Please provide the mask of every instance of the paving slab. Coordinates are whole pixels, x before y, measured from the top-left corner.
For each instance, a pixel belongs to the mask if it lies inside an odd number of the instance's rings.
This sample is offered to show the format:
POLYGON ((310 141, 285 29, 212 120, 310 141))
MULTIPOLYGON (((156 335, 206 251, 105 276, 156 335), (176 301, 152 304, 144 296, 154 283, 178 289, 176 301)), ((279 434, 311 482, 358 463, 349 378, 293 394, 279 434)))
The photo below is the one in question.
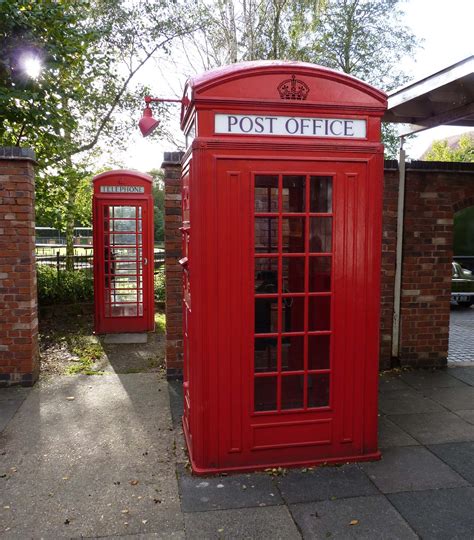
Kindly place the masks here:
POLYGON ((293 503, 317 501, 335 498, 377 494, 377 489, 357 464, 347 464, 340 467, 322 467, 307 469, 303 472, 299 470, 291 470, 284 476, 278 478, 278 486, 284 500, 288 503, 293 503))
POLYGON ((384 496, 377 496, 351 498, 311 503, 296 504, 290 507, 293 516, 304 538, 311 539, 317 539, 340 538, 345 539, 352 538, 376 540, 401 539, 407 540, 418 538, 406 522, 384 496))
POLYGON ((379 448, 385 448, 403 446, 419 445, 420 443, 385 416, 380 416, 378 420, 378 432, 379 448))
POLYGON ((159 533, 165 537, 179 536, 184 529, 173 459, 173 436, 166 381, 159 380, 156 374, 117 375, 60 377, 50 382, 38 384, 31 392, 0 439, 0 535, 4 532, 13 538, 43 537, 48 538, 66 538, 86 536, 115 536, 159 533))
POLYGON ((411 491, 464 486, 468 484, 461 476, 435 456, 430 451, 423 447, 413 447, 387 448, 382 455, 382 460, 363 464, 361 466, 378 488, 384 493, 390 493, 402 491, 411 491))
POLYGON ((450 367, 448 371, 451 376, 469 385, 474 386, 474 368, 456 367, 450 367))
POLYGON ((406 390, 385 392, 380 395, 379 402, 379 407, 382 413, 387 415, 396 414, 408 414, 422 412, 443 412, 446 410, 438 403, 425 397, 415 390, 413 389, 406 390))
POLYGON ((431 444, 454 442, 470 441, 474 440, 474 425, 467 422, 454 413, 448 412, 440 413, 428 413, 397 415, 390 415, 389 419, 424 445, 431 444))
POLYGON ((474 524, 474 487, 463 487, 452 489, 442 489, 426 491, 411 492, 393 494, 388 496, 390 501, 420 537, 426 539, 462 539, 473 538, 474 524))
POLYGON ((463 382, 450 374, 452 370, 421 370, 405 372, 401 374, 401 379, 412 387, 418 390, 452 387, 462 387, 466 385, 463 382))
POLYGON ((406 382, 402 380, 400 374, 393 374, 389 372, 380 374, 379 379, 379 392, 391 391, 400 390, 409 390, 410 386, 406 382))
MULTIPOLYGON (((474 409, 474 387, 467 386, 464 388, 441 388, 434 390, 425 391, 425 394, 448 409, 452 411, 474 409)), ((432 412, 430 411, 418 411, 421 412, 432 412)))
POLYGON ((31 390, 31 388, 25 388, 17 386, 1 388, 0 386, 0 433, 4 430, 24 401, 31 390))
POLYGON ((263 508, 249 508, 215 511, 209 512, 185 513, 186 538, 191 540, 214 539, 227 539, 231 540, 244 539, 263 539, 294 540, 301 537, 286 506, 274 506, 263 508))
POLYGON ((199 477, 193 476, 182 466, 178 466, 178 480, 183 512, 199 512, 213 510, 221 510, 234 508, 259 507, 282 504, 283 501, 271 476, 264 473, 242 474, 214 477, 199 477))
POLYGON ((109 344, 146 344, 148 339, 147 333, 123 333, 119 334, 107 334, 102 338, 104 343, 109 344))
POLYGON ((472 410, 459 410, 455 411, 455 414, 471 424, 474 424, 474 409, 470 409, 472 410))
POLYGON ((428 448, 441 459, 470 483, 474 485, 474 442, 463 442, 461 443, 442 444, 436 445, 430 445, 428 448))

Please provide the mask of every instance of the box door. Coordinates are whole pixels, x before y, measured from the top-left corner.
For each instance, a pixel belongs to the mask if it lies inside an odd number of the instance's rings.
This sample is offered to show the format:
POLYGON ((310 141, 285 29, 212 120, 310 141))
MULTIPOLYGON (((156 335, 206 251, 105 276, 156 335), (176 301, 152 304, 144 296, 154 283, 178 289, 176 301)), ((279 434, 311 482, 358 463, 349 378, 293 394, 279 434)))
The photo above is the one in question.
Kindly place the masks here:
POLYGON ((102 226, 97 249, 98 264, 103 266, 97 269, 96 276, 100 283, 96 290, 101 298, 96 298, 99 308, 98 332, 138 332, 147 330, 147 304, 144 300, 153 292, 149 290, 149 274, 152 270, 154 261, 149 261, 144 254, 148 251, 143 246, 147 246, 146 207, 144 203, 136 202, 130 203, 106 202, 100 201, 98 205, 98 221, 102 226))
MULTIPOLYGON (((371 362, 377 362, 378 316, 368 297, 378 295, 378 277, 372 271, 378 260, 377 250, 378 230, 370 221, 378 201, 376 188, 372 193, 373 205, 368 204, 367 163, 289 162, 246 162, 235 160, 220 163, 218 178, 219 206, 228 215, 218 218, 221 223, 234 213, 237 219, 246 220, 251 226, 239 225, 241 247, 236 246, 238 234, 228 242, 227 253, 220 259, 229 266, 220 270, 220 280, 235 279, 234 288, 228 285, 228 322, 236 313, 242 319, 229 324, 227 343, 235 344, 229 354, 221 350, 220 361, 230 363, 221 370, 227 376, 222 385, 230 394, 221 396, 221 405, 231 420, 220 437, 221 466, 238 466, 242 464, 300 463, 363 454, 364 392, 374 393, 366 379, 369 352, 374 353, 371 362)), ((223 240, 219 249, 226 249, 223 240)))

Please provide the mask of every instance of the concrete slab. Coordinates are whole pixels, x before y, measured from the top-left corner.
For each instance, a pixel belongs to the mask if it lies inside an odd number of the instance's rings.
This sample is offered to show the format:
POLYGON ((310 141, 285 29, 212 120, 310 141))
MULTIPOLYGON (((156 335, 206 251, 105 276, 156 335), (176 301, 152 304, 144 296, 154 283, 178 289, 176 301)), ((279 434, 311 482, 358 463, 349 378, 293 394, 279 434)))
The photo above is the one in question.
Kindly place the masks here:
POLYGON ((403 447, 384 450, 381 461, 362 464, 361 466, 378 488, 384 493, 392 493, 402 491, 411 491, 464 486, 468 484, 463 478, 424 447, 403 447))
POLYGON ((455 378, 469 385, 474 386, 474 368, 456 367, 449 367, 448 373, 455 378))
POLYGON ((474 426, 470 424, 455 414, 450 412, 442 413, 430 413, 403 415, 391 415, 389 418, 401 428, 423 444, 435 444, 453 442, 471 441, 474 440, 474 426))
POLYGON ((227 539, 231 540, 246 539, 266 539, 293 540, 301 537, 286 506, 274 506, 263 508, 249 508, 207 512, 185 513, 186 538, 191 539, 227 539))
POLYGON ((466 384, 451 375, 451 370, 418 370, 401 373, 402 380, 412 387, 418 390, 452 387, 462 387, 466 384))
MULTIPOLYGON (((439 403, 448 409, 452 411, 474 409, 474 387, 467 386, 463 388, 441 388, 429 391, 425 391, 426 395, 430 397, 433 400, 439 403)), ((429 412, 427 411, 419 411, 422 412, 429 412)))
POLYGON ((429 446, 430 450, 457 472, 470 483, 474 485, 474 442, 464 442, 462 443, 457 443, 434 445, 429 446))
POLYGON ((470 410, 456 410, 455 414, 471 424, 474 424, 474 409, 470 410))
POLYGON ((387 415, 396 414, 407 414, 423 412, 445 412, 445 409, 437 403, 432 400, 425 397, 415 390, 411 389, 409 390, 384 392, 379 399, 379 405, 381 412, 387 415))
POLYGON ((121 334, 108 334, 103 337, 104 343, 109 344, 143 344, 147 343, 148 337, 147 333, 123 333, 121 334))
POLYGON ((386 417, 384 416, 379 417, 378 430, 379 447, 383 449, 384 448, 406 446, 419 445, 420 443, 386 417))
POLYGON ((4 430, 24 401, 31 390, 31 388, 25 388, 17 386, 0 388, 0 433, 4 430))
POLYGON ((401 378, 400 374, 394 374, 389 372, 380 374, 379 379, 379 392, 391 391, 400 390, 409 390, 410 386, 405 382, 401 378))
POLYGON ((279 477, 277 482, 283 499, 288 503, 295 503, 317 501, 335 498, 377 494, 378 492, 366 475, 356 464, 348 464, 340 467, 319 467, 302 472, 301 470, 291 470, 285 476, 279 477))
POLYGON ((164 537, 182 537, 184 528, 174 467, 174 442, 166 383, 154 374, 119 375, 63 377, 35 386, 0 440, 0 521, 4 530, 13 538, 30 538, 33 530, 35 536, 51 538, 147 534, 158 533, 164 537))
POLYGON ((291 512, 304 538, 317 539, 339 538, 343 539, 352 538, 377 539, 413 539, 418 538, 405 521, 384 496, 376 496, 351 498, 313 503, 296 504, 290 507, 291 512))
POLYGON ((183 512, 193 512, 251 507, 260 507, 278 505, 283 503, 272 477, 264 473, 240 474, 230 476, 212 477, 205 478, 192 476, 184 467, 178 465, 178 480, 183 512))
POLYGON ((431 490, 426 491, 399 493, 388 496, 389 500, 421 538, 432 539, 451 539, 472 538, 474 529, 474 487, 464 487, 463 488, 431 490))

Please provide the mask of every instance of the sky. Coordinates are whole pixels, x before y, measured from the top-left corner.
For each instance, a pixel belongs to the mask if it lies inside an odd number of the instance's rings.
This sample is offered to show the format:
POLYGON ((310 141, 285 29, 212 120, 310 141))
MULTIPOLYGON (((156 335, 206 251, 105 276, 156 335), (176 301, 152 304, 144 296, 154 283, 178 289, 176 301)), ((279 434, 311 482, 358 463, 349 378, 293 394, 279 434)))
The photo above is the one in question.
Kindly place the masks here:
MULTIPOLYGON (((414 58, 406 60, 403 65, 404 71, 417 80, 445 68, 474 53, 474 33, 472 23, 474 19, 474 0, 409 0, 405 0, 404 5, 406 23, 417 37, 423 40, 423 48, 418 50, 414 58)), ((136 169, 145 172, 155 168, 160 168, 165 150, 174 152, 175 148, 171 142, 164 140, 152 140, 142 138, 137 128, 136 132, 131 135, 129 148, 117 157, 125 168, 136 169)), ((185 79, 183 72, 193 68, 185 67, 181 70, 175 66, 167 66, 161 62, 149 66, 143 71, 141 80, 150 86, 156 97, 180 98, 185 79)), ((418 159, 433 141, 468 131, 468 128, 440 126, 421 133, 405 145, 409 159, 418 159)), ((175 105, 173 109, 176 123, 176 132, 179 133, 179 106, 175 105)), ((137 124, 142 112, 140 109, 137 113, 137 124)))

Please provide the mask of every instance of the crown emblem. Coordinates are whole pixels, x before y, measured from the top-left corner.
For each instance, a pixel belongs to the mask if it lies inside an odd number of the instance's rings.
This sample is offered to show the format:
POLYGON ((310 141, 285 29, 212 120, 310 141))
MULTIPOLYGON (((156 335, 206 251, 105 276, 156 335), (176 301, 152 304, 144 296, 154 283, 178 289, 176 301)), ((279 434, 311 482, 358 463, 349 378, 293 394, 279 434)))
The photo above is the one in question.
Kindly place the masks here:
POLYGON ((281 99, 292 100, 304 100, 306 99, 310 89, 308 85, 304 82, 296 78, 294 73, 291 78, 283 81, 279 84, 278 89, 281 99))

